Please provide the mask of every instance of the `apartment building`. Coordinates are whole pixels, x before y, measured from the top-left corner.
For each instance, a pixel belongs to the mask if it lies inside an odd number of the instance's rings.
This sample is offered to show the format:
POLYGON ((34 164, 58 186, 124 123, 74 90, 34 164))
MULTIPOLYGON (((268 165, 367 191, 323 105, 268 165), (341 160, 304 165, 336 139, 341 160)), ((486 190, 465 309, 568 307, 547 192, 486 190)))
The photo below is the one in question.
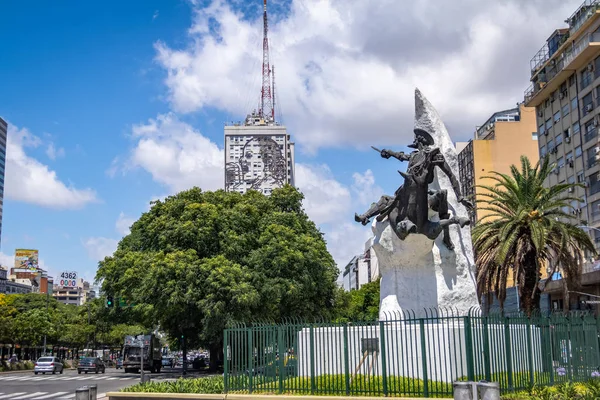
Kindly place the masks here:
MULTIPOLYGON (((569 26, 555 30, 531 60, 531 85, 525 92, 525 105, 536 109, 539 150, 541 156, 549 155, 551 161, 557 165, 546 183, 549 187, 564 182, 581 183, 584 187, 574 189, 571 194, 582 199, 571 204, 578 223, 582 228, 588 230, 596 246, 600 251, 600 142, 598 134, 600 121, 600 0, 587 0, 565 21, 569 26)), ((583 271, 581 294, 571 296, 571 308, 600 310, 593 302, 593 295, 600 295, 600 269, 597 263, 587 255, 583 271)), ((558 280, 547 285, 546 292, 551 295, 552 308, 560 308, 562 304, 562 283, 558 280)))
POLYGON ((373 237, 365 242, 364 252, 353 257, 347 265, 346 265, 342 274, 342 286, 346 291, 357 290, 363 285, 370 282, 376 281, 380 276, 377 258, 375 253, 372 247, 373 243, 373 237))

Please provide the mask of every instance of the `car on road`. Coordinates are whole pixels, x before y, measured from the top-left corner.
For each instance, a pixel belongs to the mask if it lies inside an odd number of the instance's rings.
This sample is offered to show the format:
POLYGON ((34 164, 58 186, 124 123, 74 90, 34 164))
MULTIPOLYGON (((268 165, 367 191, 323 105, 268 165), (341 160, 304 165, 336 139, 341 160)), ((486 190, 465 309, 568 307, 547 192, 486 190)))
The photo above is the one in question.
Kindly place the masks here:
POLYGON ((105 373, 106 367, 104 363, 100 358, 94 357, 87 357, 80 360, 78 367, 78 374, 91 372, 95 372, 97 374, 100 372, 105 373))
POLYGON ((36 375, 41 372, 43 375, 47 372, 54 374, 58 371, 61 375, 63 373, 64 365, 60 359, 56 357, 50 356, 46 356, 48 357, 43 357, 39 358, 35 364, 34 369, 34 374, 36 375))
POLYGON ((118 369, 123 369, 123 360, 120 356, 116 361, 116 365, 115 368, 118 369))

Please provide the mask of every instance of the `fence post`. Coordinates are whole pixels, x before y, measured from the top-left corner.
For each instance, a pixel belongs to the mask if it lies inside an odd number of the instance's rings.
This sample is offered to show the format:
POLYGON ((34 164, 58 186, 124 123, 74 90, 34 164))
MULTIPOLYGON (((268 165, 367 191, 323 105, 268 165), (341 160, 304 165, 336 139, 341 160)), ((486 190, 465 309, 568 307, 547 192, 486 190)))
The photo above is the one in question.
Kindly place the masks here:
POLYGON ((285 372, 284 367, 284 350, 287 354, 287 350, 283 347, 283 332, 284 326, 280 325, 277 328, 277 338, 279 358, 278 363, 278 368, 279 372, 278 376, 279 386, 279 394, 283 394, 283 389, 284 381, 283 377, 285 372))
POLYGON ((429 397, 428 382, 428 370, 427 361, 426 342, 425 327, 424 318, 419 319, 420 331, 421 350, 423 374, 423 397, 429 397))
POLYGON ((483 351, 485 374, 485 378, 487 382, 491 381, 491 363, 490 346, 489 327, 489 323, 488 318, 486 315, 483 319, 483 351))
POLYGON ((350 374, 349 359, 348 336, 348 326, 346 323, 343 328, 344 340, 344 362, 345 376, 346 396, 350 396, 350 374))
POLYGON ((387 378, 387 364, 386 355, 385 332, 385 323, 382 321, 379 322, 380 338, 381 343, 380 347, 380 351, 382 359, 382 378, 383 392, 385 397, 389 396, 388 395, 387 378))
POLYGON ((526 336, 527 334, 527 349, 529 369, 530 381, 530 386, 533 387, 535 379, 534 374, 533 355, 532 342, 531 321, 531 317, 527 317, 526 336))
POLYGON ((224 342, 223 347, 224 361, 223 359, 224 365, 224 393, 228 393, 229 370, 228 361, 228 329, 224 329, 224 342))
POLYGON ((250 395, 251 393, 252 395, 253 387, 254 366, 253 357, 253 352, 252 327, 249 327, 247 333, 248 348, 248 352, 247 357, 248 355, 249 381, 248 389, 250 395))
POLYGON ((506 365, 508 384, 510 390, 514 390, 513 373, 512 356, 511 343, 511 339, 509 319, 508 317, 505 317, 504 322, 505 344, 505 351, 506 365))
POLYGON ((315 348, 314 337, 314 327, 312 324, 310 327, 310 356, 311 390, 311 395, 314 395, 316 386, 315 379, 315 348))
POLYGON ((465 339, 465 352, 467 371, 467 376, 469 381, 475 381, 474 360, 474 350, 472 333, 470 316, 463 317, 464 321, 465 339))

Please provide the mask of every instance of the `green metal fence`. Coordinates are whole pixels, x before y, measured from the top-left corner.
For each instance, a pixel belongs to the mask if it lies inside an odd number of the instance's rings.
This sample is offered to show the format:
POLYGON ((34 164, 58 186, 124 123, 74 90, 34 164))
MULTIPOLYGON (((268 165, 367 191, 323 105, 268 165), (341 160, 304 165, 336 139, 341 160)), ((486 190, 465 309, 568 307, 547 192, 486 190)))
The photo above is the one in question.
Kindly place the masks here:
POLYGON ((337 323, 290 321, 278 324, 262 323, 234 325, 224 331, 225 377, 225 392, 331 395, 452 397, 452 382, 458 380, 485 380, 499 382, 503 391, 523 390, 535 385, 549 385, 562 382, 588 380, 600 367, 599 318, 589 315, 559 315, 527 317, 521 316, 483 316, 476 312, 461 316, 449 311, 427 310, 420 318, 413 313, 391 316, 384 321, 337 323))

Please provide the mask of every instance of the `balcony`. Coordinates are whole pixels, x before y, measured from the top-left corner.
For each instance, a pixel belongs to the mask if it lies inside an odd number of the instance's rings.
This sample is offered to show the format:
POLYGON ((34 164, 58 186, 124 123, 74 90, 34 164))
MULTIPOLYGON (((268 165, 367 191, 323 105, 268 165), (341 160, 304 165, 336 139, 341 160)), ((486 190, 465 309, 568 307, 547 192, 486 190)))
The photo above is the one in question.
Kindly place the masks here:
POLYGON ((596 157, 597 156, 592 156, 594 157, 589 157, 587 161, 587 168, 589 169, 597 165, 598 161, 596 157))
POLYGON ((538 106, 549 94, 558 89, 561 83, 565 81, 574 71, 582 67, 600 46, 600 32, 593 32, 585 35, 573 45, 569 45, 566 51, 561 53, 557 52, 555 57, 554 55, 536 76, 532 78, 534 81, 524 93, 526 107, 533 107, 538 106), (537 96, 543 92, 545 96, 537 96))

